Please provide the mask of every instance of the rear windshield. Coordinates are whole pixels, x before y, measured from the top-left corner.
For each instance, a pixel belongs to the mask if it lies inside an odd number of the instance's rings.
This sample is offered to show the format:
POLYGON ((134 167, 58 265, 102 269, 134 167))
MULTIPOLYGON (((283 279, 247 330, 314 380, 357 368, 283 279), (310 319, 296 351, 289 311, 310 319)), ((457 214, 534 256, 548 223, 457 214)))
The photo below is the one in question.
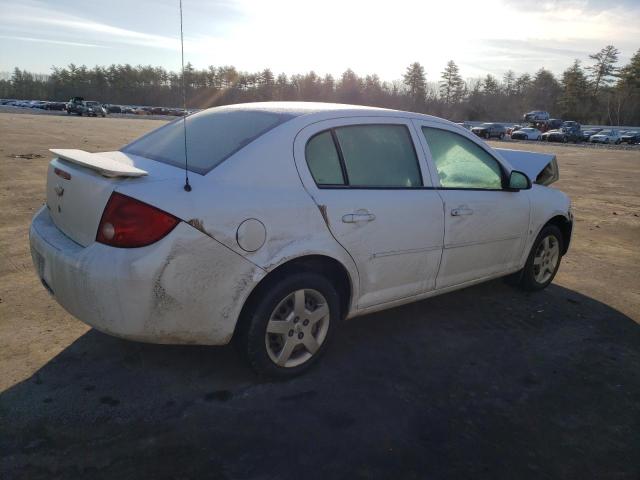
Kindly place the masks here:
MULTIPOLYGON (((186 128, 189 171, 201 174, 205 174, 229 157, 268 131, 296 116, 292 113, 257 110, 240 110, 219 108, 200 112, 186 117, 186 128)), ((182 117, 146 135, 124 147, 122 152, 138 155, 175 166, 185 167, 185 141, 182 117)))

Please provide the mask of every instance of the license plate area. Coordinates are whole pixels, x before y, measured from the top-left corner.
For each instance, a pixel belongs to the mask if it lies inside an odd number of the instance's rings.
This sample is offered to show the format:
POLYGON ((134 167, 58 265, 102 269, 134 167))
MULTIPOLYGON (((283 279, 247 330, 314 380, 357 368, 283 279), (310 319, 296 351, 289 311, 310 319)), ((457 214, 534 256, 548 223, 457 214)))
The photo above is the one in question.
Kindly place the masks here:
POLYGON ((40 279, 42 284, 47 291, 52 295, 54 295, 53 290, 49 284, 45 279, 45 259, 37 250, 33 249, 33 257, 34 263, 38 276, 40 279))

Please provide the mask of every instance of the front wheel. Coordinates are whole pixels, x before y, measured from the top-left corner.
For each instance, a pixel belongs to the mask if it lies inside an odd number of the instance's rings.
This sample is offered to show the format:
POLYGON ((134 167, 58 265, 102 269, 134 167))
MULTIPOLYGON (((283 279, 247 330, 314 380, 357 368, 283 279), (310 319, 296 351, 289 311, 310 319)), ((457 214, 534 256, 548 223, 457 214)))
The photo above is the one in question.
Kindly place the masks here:
POLYGON ((324 276, 311 272, 291 273, 285 277, 273 280, 258 291, 255 299, 251 300, 242 316, 235 341, 240 351, 254 370, 259 374, 282 378, 291 377, 306 371, 323 355, 341 317, 339 296, 332 284, 324 276))
POLYGON ((520 285, 524 290, 533 291, 544 289, 551 283, 557 272, 560 266, 563 248, 563 242, 562 235, 558 227, 554 225, 548 225, 541 230, 533 245, 526 263, 521 273, 521 278, 520 285))

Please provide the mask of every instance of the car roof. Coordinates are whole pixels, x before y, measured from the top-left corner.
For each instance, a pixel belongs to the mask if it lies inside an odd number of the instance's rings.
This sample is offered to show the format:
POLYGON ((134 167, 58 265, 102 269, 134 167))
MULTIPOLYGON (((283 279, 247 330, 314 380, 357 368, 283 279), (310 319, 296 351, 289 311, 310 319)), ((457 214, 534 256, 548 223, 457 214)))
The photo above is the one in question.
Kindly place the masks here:
POLYGON ((202 110, 199 114, 223 110, 244 111, 260 111, 285 114, 289 114, 295 117, 300 117, 304 116, 307 121, 319 120, 336 116, 342 117, 359 116, 400 117, 434 121, 461 127, 457 124, 441 118, 419 113, 367 106, 334 103, 312 102, 258 102, 229 105, 202 110))

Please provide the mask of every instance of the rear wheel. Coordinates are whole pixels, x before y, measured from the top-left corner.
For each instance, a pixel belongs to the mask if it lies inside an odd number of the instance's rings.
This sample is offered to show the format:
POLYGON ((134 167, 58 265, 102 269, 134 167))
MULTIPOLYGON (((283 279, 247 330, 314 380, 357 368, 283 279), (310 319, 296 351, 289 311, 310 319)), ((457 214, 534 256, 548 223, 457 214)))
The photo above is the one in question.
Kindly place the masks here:
POLYGON ((254 370, 260 374, 284 378, 294 376, 307 370, 319 359, 324 352, 341 317, 339 296, 332 284, 324 276, 311 272, 300 272, 272 281, 257 293, 258 297, 247 306, 237 332, 236 343, 240 351, 254 370))
POLYGON ((524 290, 535 291, 543 289, 551 283, 556 274, 561 262, 563 247, 563 239, 560 230, 554 225, 548 225, 542 229, 534 243, 524 268, 520 273, 520 285, 524 290))

